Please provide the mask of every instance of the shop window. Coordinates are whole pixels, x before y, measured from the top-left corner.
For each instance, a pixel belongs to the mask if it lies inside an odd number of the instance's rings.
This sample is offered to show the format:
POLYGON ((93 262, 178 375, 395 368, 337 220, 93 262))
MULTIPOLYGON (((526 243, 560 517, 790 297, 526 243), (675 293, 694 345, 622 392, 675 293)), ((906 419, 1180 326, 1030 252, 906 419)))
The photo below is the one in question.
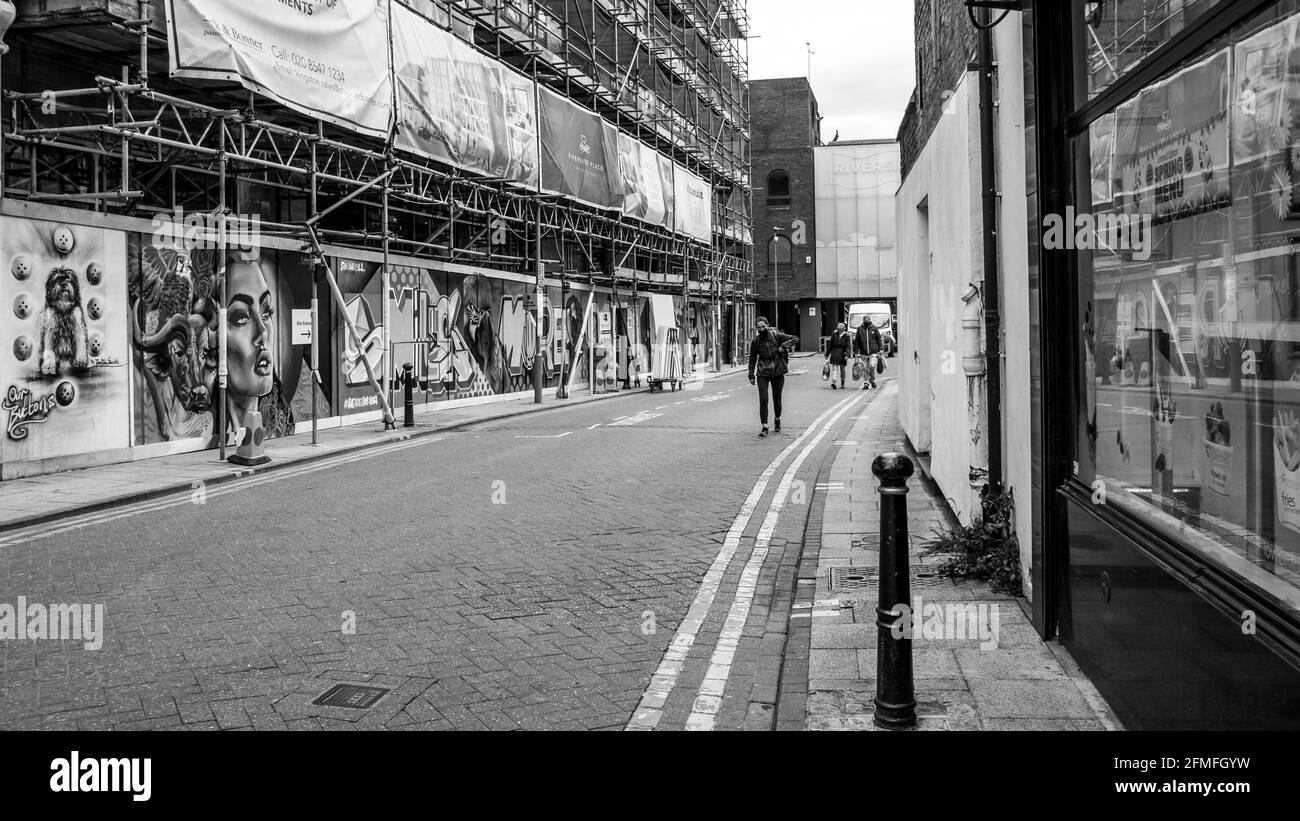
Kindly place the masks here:
POLYGON ((788 174, 782 170, 775 170, 769 174, 767 182, 767 207, 788 207, 791 203, 790 182, 788 174))
POLYGON ((1080 479, 1092 487, 1094 504, 1127 511, 1190 552, 1296 611, 1300 600, 1300 139, 1300 3, 1275 6, 1263 19, 1233 32, 1094 122, 1073 143, 1080 193, 1074 214, 1047 216, 1042 239, 1046 249, 1076 251, 1079 266, 1083 407, 1076 451, 1080 479))

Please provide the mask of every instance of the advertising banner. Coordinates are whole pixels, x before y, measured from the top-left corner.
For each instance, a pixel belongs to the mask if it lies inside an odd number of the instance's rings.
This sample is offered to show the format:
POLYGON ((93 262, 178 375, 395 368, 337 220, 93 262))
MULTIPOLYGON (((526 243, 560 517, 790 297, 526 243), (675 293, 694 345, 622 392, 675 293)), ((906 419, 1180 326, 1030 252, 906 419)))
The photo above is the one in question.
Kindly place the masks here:
POLYGON ((536 99, 532 80, 484 54, 400 4, 392 4, 393 62, 396 78, 397 103, 395 144, 400 148, 490 176, 508 179, 530 187, 537 184, 537 122, 536 99))
POLYGON ((616 137, 618 146, 618 163, 615 192, 621 199, 621 205, 625 215, 673 229, 673 203, 675 193, 672 163, 649 147, 627 134, 618 133, 616 137))
POLYGON ((617 143, 606 142, 606 125, 598 114, 584 109, 548 90, 542 89, 540 93, 540 130, 542 161, 542 188, 546 191, 572 197, 587 204, 603 208, 618 208, 621 204, 621 197, 617 201, 611 188, 612 162, 616 160, 617 143))
POLYGON ((0 216, 0 299, 6 307, 4 346, 0 351, 0 415, 5 429, 0 436, 0 456, 5 464, 121 448, 129 445, 129 417, 126 304, 126 235, 97 228, 0 216))
POLYGON ((1117 110, 1113 191, 1117 208, 1127 214, 1153 215, 1155 223, 1167 222, 1225 206, 1229 201, 1227 108, 1228 52, 1224 50, 1182 71, 1167 80, 1147 88, 1117 110))
POLYGON ((675 166, 674 171, 675 192, 674 213, 674 227, 676 231, 706 243, 712 243, 712 187, 704 180, 680 166, 675 166))
POLYGON ((388 49, 388 0, 282 0, 278 2, 224 2, 220 0, 167 0, 167 22, 171 76, 237 82, 301 112, 371 136, 386 137, 392 122, 392 91, 388 49))

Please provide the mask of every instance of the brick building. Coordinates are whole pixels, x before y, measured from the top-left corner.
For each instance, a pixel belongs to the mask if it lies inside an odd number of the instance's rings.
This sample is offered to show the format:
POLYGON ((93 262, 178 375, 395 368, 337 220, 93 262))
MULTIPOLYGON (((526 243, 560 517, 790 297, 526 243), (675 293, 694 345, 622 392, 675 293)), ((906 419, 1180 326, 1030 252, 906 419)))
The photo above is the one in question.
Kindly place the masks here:
POLYGON ((750 102, 752 137, 752 178, 754 182, 753 219, 755 290, 758 311, 783 330, 800 336, 802 349, 816 349, 821 331, 815 260, 814 146, 821 145, 819 105, 806 77, 750 81, 750 102))

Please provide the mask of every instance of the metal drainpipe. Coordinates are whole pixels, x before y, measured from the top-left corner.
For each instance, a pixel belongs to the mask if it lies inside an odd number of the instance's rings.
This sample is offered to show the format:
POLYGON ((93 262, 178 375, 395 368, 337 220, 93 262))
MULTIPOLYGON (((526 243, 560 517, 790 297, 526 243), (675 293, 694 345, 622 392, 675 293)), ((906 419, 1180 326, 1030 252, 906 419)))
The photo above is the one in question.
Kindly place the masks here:
POLYGON ((984 271, 983 293, 987 359, 988 477, 988 493, 990 498, 1000 494, 1002 486, 1002 424, 1000 398, 1001 358, 999 305, 1000 301, 997 228, 997 193, 993 136, 994 118, 993 85, 994 60, 990 9, 982 8, 977 11, 979 23, 976 66, 978 73, 984 271))

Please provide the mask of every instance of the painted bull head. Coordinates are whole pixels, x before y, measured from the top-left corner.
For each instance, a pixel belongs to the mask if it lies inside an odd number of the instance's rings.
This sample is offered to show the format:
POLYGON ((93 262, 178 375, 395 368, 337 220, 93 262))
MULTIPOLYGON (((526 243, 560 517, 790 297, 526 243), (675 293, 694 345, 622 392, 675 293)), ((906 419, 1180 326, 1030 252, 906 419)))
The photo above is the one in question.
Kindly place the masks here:
POLYGON ((143 352, 146 379, 170 381, 175 396, 183 408, 192 413, 203 413, 209 409, 215 380, 216 364, 214 355, 217 330, 215 311, 210 318, 199 312, 177 313, 162 319, 152 332, 145 333, 143 318, 146 306, 138 299, 131 312, 134 344, 143 352))

